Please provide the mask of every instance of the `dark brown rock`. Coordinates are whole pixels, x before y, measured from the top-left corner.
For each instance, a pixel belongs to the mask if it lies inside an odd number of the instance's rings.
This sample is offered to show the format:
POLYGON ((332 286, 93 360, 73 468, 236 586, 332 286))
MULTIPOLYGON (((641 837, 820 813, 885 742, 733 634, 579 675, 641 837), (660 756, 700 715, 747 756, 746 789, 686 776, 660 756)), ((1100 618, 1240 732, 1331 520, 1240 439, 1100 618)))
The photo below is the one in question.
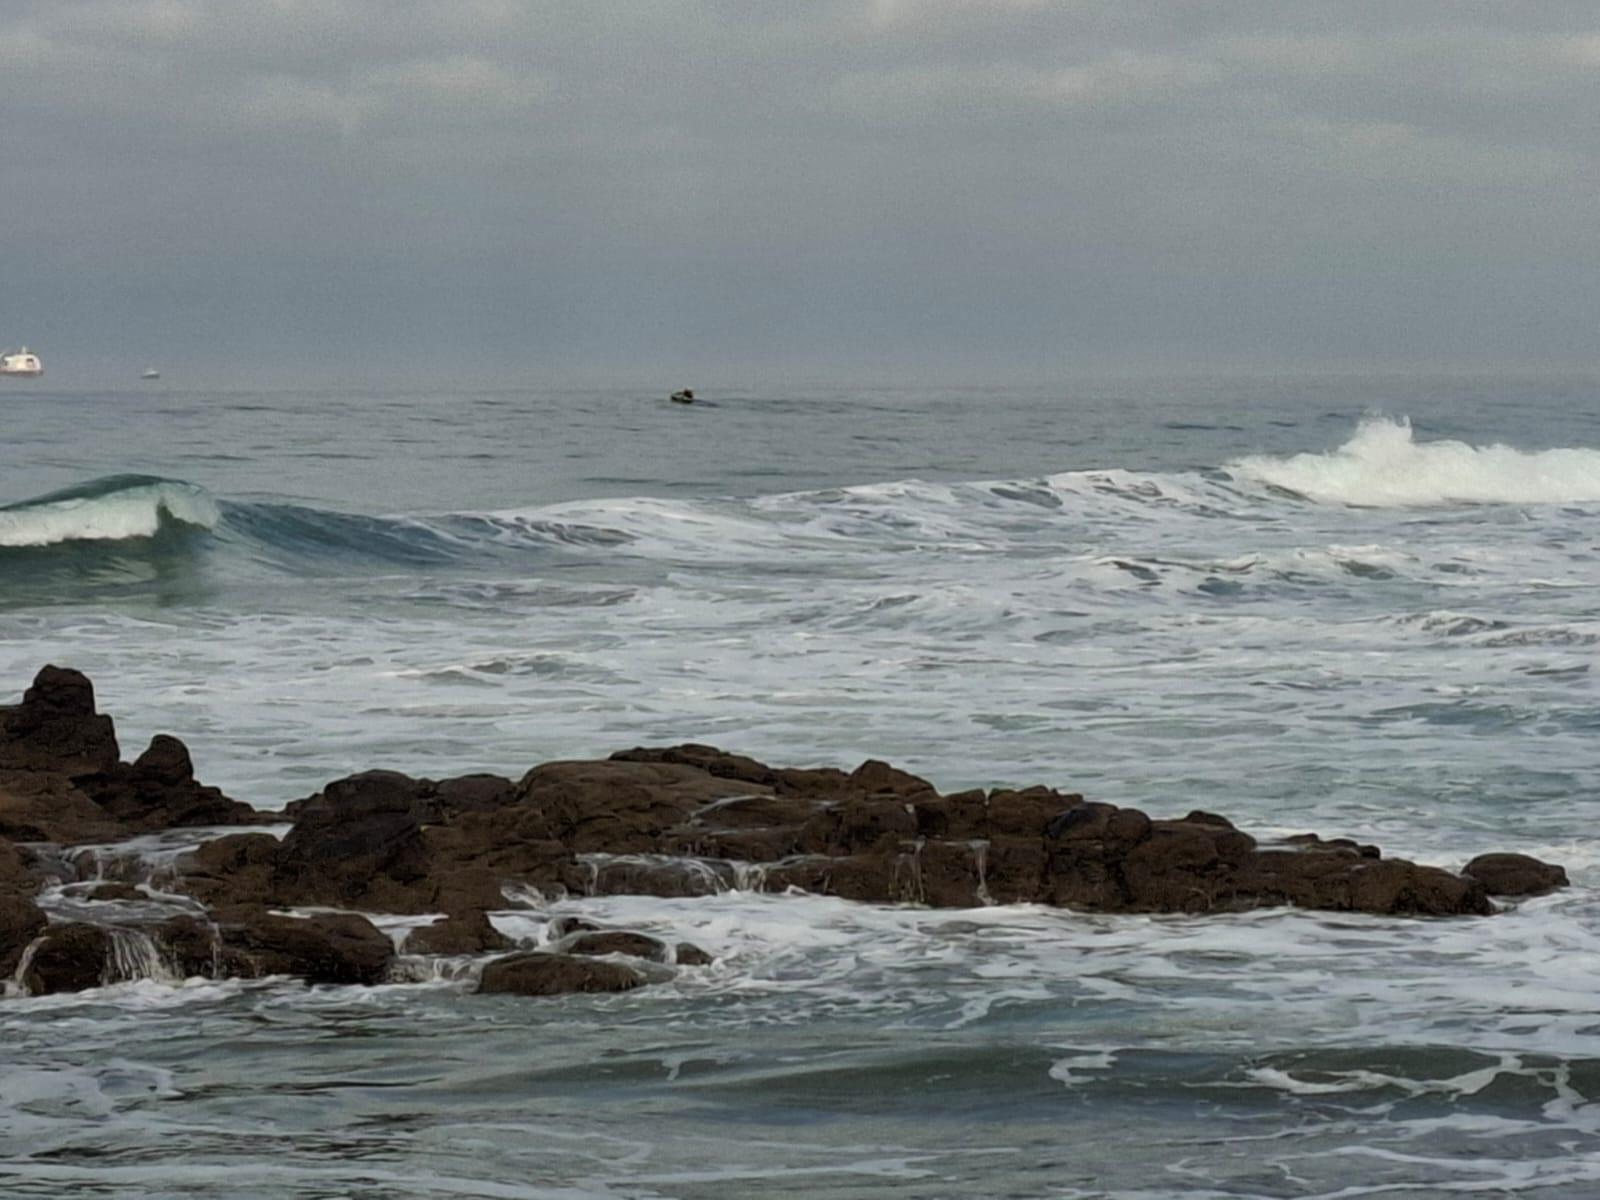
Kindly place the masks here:
POLYGON ((616 954, 657 962, 666 962, 672 956, 667 944, 656 938, 624 929, 578 933, 567 939, 560 946, 560 952, 577 955, 602 956, 616 954))
POLYGON ((276 837, 265 833, 238 833, 211 840, 179 859, 177 864, 183 890, 208 905, 266 904, 270 897, 280 843, 276 837))
POLYGON ((0 896, 8 895, 31 896, 38 890, 41 880, 30 860, 25 858, 10 841, 0 836, 0 896))
POLYGON ((716 778, 740 781, 762 788, 770 788, 777 779, 773 769, 751 758, 725 752, 713 747, 696 744, 685 744, 676 747, 658 748, 639 748, 613 753, 611 762, 661 763, 690 766, 716 778))
POLYGON ((715 957, 703 949, 691 943, 685 942, 678 942, 675 947, 674 961, 677 965, 694 967, 710 965, 716 961, 715 957))
POLYGON ((479 994, 511 994, 527 996, 549 996, 573 993, 609 993, 627 991, 642 985, 646 979, 638 970, 624 964, 580 956, 540 952, 523 952, 491 961, 484 968, 478 988, 479 994))
POLYGON ((548 819, 551 835, 573 852, 646 853, 658 850, 662 836, 706 805, 732 796, 748 794, 749 784, 714 776, 696 767, 674 763, 610 760, 602 762, 556 762, 532 768, 518 784, 518 803, 528 805, 548 819))
POLYGON ((30 899, 18 894, 0 892, 0 980, 10 978, 29 943, 43 931, 46 925, 46 917, 30 899))
POLYGON ((937 797, 936 789, 927 781, 880 760, 869 759, 850 774, 849 781, 852 786, 859 789, 865 795, 892 795, 908 801, 937 797))
POLYGON ((1479 882, 1490 896, 1518 897, 1543 895, 1569 885, 1566 871, 1560 866, 1525 855, 1513 853, 1490 853, 1473 858, 1462 870, 1463 875, 1479 882))
POLYGON ((505 807, 515 801, 515 785, 510 779, 490 774, 472 774, 439 781, 434 787, 438 820, 448 820, 466 812, 493 812, 505 807))
POLYGON ((906 803, 898 800, 865 798, 847 800, 828 806, 808 819, 799 831, 798 848, 803 853, 843 856, 883 851, 917 837, 917 819, 906 803))
POLYGON ((17 842, 51 842, 64 845, 111 841, 123 835, 123 828, 64 775, 44 772, 0 770, 0 836, 17 842))
POLYGON ((427 882, 430 866, 417 814, 418 782, 396 772, 370 771, 335 781, 299 810, 294 827, 288 832, 275 858, 272 893, 281 902, 367 908, 394 911, 425 911, 435 889, 427 882))
POLYGON ((116 764, 104 772, 78 778, 79 787, 105 812, 129 832, 148 832, 177 827, 243 825, 276 821, 278 815, 258 812, 248 805, 229 799, 219 789, 200 784, 195 778, 190 753, 182 741, 169 735, 157 735, 143 754, 131 764, 116 764))
POLYGON ((74 923, 48 925, 34 951, 22 978, 23 987, 33 996, 77 992, 100 986, 105 980, 107 961, 112 945, 111 934, 103 927, 74 923))
POLYGON ((132 902, 148 900, 147 895, 131 884, 119 882, 100 883, 82 894, 83 898, 91 901, 102 902, 132 902))
POLYGON ((47 772, 73 777, 107 771, 118 765, 119 753, 111 718, 96 713, 93 685, 77 670, 47 665, 40 670, 18 706, 0 708, 0 770, 47 772))
POLYGON ((673 898, 713 895, 732 889, 737 883, 736 868, 724 861, 661 855, 629 855, 616 857, 596 855, 584 861, 574 862, 562 872, 561 882, 567 891, 584 896, 624 895, 648 895, 673 898))
POLYGON ((438 955, 471 955, 508 950, 515 946, 515 942, 496 929, 482 909, 455 913, 410 931, 401 947, 406 954, 438 955))
POLYGON ((240 908, 218 912, 214 933, 207 931, 203 953, 197 949, 204 923, 181 917, 176 925, 190 950, 202 964, 208 955, 220 949, 228 966, 227 973, 253 977, 288 974, 315 984, 373 984, 383 981, 394 950, 390 939, 364 918, 353 914, 319 914, 307 917, 284 916, 257 909, 240 908))

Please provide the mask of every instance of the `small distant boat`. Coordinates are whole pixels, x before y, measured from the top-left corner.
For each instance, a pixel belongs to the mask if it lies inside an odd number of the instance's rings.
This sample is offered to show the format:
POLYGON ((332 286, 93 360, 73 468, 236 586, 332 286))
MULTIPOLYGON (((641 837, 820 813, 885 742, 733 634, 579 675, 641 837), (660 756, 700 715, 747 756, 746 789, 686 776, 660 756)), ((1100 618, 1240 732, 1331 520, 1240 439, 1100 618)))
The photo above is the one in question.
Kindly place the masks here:
POLYGON ((43 375, 43 367, 40 358, 24 346, 19 351, 0 354, 0 376, 31 378, 43 375))
POLYGON ((153 368, 147 368, 141 372, 140 377, 143 380, 150 381, 159 380, 161 376, 160 372, 153 368))
POLYGON ((692 389, 684 389, 680 391, 672 393, 670 398, 672 402, 682 404, 693 404, 695 401, 695 396, 692 389))

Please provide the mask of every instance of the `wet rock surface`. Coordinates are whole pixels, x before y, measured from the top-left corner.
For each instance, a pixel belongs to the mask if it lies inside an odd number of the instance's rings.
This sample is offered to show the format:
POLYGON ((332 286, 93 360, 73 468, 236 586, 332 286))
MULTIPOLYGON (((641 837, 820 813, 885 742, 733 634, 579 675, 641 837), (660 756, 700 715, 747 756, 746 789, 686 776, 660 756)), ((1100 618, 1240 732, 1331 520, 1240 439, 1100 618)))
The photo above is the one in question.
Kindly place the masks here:
MULTIPOLYGON (((18 705, 0 709, 0 976, 29 991, 72 990, 123 976, 151 954, 170 972, 218 977, 288 974, 319 984, 383 981, 395 955, 389 937, 351 912, 287 915, 286 908, 446 915, 410 931, 403 945, 407 955, 478 956, 511 949, 486 912, 564 894, 694 897, 731 889, 778 892, 791 888, 858 901, 956 907, 1024 902, 1111 913, 1209 913, 1288 905, 1327 911, 1438 918, 1494 912, 1490 896, 1535 896, 1567 884, 1562 868, 1518 854, 1482 854, 1458 873, 1384 857, 1374 845, 1308 834, 1266 845, 1208 810, 1168 819, 1044 786, 942 794, 928 781, 874 759, 852 770, 776 767, 701 744, 630 749, 604 760, 545 763, 515 780, 479 773, 435 781, 377 769, 335 780, 281 814, 259 813, 198 782, 184 743, 161 734, 131 763, 121 762, 111 719, 95 711, 93 686, 76 671, 46 666, 18 705), (189 825, 245 827, 287 819, 293 824, 284 838, 246 829, 212 838, 176 858, 162 887, 182 891, 195 907, 146 931, 46 919, 35 898, 46 878, 101 880, 52 846, 96 844, 189 825)), ((636 931, 600 929, 576 921, 550 930, 556 952, 515 953, 485 966, 482 991, 537 995, 630 989, 663 970, 711 961, 703 950, 636 931)), ((81 899, 114 907, 152 899, 109 872, 97 890, 79 886, 81 899)))
POLYGON ((543 952, 522 952, 493 960, 484 967, 477 991, 482 994, 508 994, 524 996, 550 996, 574 993, 611 993, 631 990, 645 984, 645 975, 628 965, 575 955, 543 952))
POLYGON ((485 911, 475 910, 450 915, 413 930, 407 936, 402 947, 405 953, 424 955, 474 955, 511 949, 516 943, 493 927, 485 911))
POLYGON ((1558 865, 1547 863, 1527 855, 1507 853, 1491 853, 1476 857, 1463 868, 1463 874, 1480 882, 1490 896, 1518 897, 1543 895, 1569 885, 1566 871, 1558 865))

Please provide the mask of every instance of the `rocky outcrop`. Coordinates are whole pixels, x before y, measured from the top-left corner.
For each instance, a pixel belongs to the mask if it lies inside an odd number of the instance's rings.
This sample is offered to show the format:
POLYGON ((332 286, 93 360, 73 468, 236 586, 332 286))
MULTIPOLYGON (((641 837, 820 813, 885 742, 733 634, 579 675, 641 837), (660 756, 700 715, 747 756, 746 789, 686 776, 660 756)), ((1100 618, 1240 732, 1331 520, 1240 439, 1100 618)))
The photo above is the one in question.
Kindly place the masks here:
MULTIPOLYGON (((0 709, 0 977, 19 970, 31 990, 69 990, 125 977, 157 956, 162 970, 217 977, 286 974, 317 983, 375 983, 387 977, 394 955, 390 939, 359 915, 288 916, 277 909, 313 907, 448 916, 412 930, 403 946, 410 955, 485 955, 513 948, 485 914, 540 895, 633 893, 686 898, 731 889, 810 892, 866 902, 958 907, 1023 902, 1110 913, 1212 913, 1286 904, 1326 911, 1440 917, 1488 914, 1492 896, 1534 896, 1567 884, 1562 868, 1520 855, 1480 855, 1459 874, 1383 856, 1376 846, 1309 834, 1265 845, 1218 814, 1200 810, 1168 818, 1046 787, 939 792, 930 782, 875 759, 848 771, 828 767, 780 768, 701 744, 631 749, 601 760, 536 765, 518 780, 479 774, 434 781, 376 769, 339 779, 287 809, 293 825, 284 838, 244 830, 212 839, 176 862, 176 885, 209 911, 150 926, 47 924, 34 898, 43 877, 101 881, 77 898, 144 907, 127 919, 149 922, 148 876, 112 877, 103 853, 11 846, 8 841, 81 845, 172 827, 274 821, 198 782, 185 745, 162 734, 132 763, 121 762, 111 719, 95 711, 93 687, 78 672, 46 666, 18 705, 0 709)), ((629 988, 711 958, 693 945, 574 921, 552 924, 553 952, 511 954, 488 965, 482 990, 538 995, 629 988)))
POLYGON ((152 832, 176 827, 242 825, 277 819, 270 814, 264 815, 245 804, 227 798, 219 789, 198 783, 189 752, 183 742, 169 735, 157 734, 145 751, 131 764, 116 763, 105 772, 77 779, 78 785, 96 805, 127 832, 152 832))
POLYGON ((122 763, 111 717, 96 712, 93 685, 76 670, 47 665, 41 669, 19 705, 0 708, 0 835, 15 841, 43 841, 69 845, 103 841, 180 826, 249 824, 277 818, 225 797, 219 790, 197 783, 187 747, 175 737, 159 734, 133 763, 122 763))
POLYGON ((1375 847, 1309 835, 1266 847, 1215 813, 1197 811, 1169 820, 1045 787, 940 794, 925 780, 872 760, 853 771, 780 769, 701 745, 626 751, 606 761, 553 763, 534 768, 508 790, 489 777, 472 803, 442 803, 449 786, 378 770, 336 781, 298 807, 296 824, 281 846, 229 837, 208 850, 192 868, 196 896, 281 904, 317 904, 401 912, 500 908, 509 887, 593 895, 627 893, 690 897, 736 888, 776 891, 792 888, 866 902, 910 902, 942 907, 1028 902, 1106 912, 1206 913, 1279 905, 1400 915, 1478 915, 1493 910, 1482 878, 1383 858, 1375 847))
POLYGON ((118 764, 119 752, 111 717, 96 713, 93 686, 85 676, 74 670, 47 665, 40 670, 18 706, 0 707, 0 771, 47 772, 74 778, 107 772, 118 764))

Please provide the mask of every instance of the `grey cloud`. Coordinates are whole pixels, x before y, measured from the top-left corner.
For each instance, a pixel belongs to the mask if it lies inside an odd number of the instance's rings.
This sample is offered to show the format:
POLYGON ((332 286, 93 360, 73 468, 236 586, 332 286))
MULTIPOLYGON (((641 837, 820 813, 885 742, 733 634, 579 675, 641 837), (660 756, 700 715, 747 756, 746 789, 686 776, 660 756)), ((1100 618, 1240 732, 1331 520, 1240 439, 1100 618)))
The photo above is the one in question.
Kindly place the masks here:
POLYGON ((1600 245, 1594 222, 1600 22, 1586 5, 1157 2, 1141 0, 821 0, 817 3, 290 0, 11 0, 0 4, 0 162, 0 215, 8 234, 0 339, 55 346, 59 358, 114 361, 155 340, 200 363, 252 365, 302 343, 334 372, 392 363, 423 339, 445 336, 493 367, 906 362, 982 370, 1121 359, 1590 359, 1600 245))

